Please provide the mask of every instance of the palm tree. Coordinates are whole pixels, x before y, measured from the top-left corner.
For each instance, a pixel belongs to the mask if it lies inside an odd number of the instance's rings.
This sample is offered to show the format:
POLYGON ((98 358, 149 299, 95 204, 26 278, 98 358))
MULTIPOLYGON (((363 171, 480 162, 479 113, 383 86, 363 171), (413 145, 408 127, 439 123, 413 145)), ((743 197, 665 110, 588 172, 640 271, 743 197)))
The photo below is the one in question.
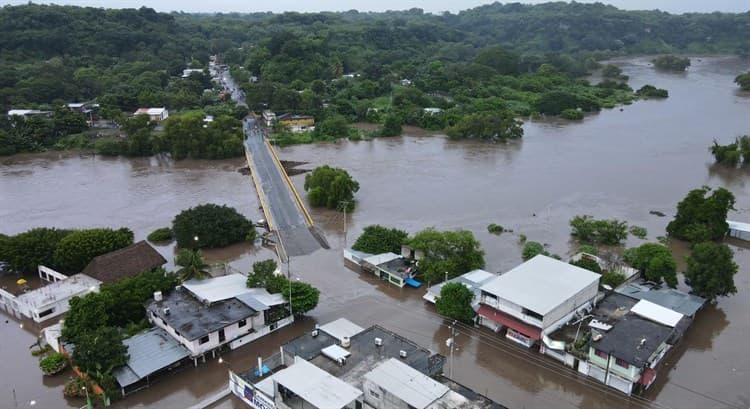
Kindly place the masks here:
POLYGON ((200 250, 190 249, 185 248, 180 250, 175 260, 175 264, 182 267, 177 272, 183 282, 192 279, 202 279, 210 276, 208 269, 209 266, 205 263, 204 259, 200 250))

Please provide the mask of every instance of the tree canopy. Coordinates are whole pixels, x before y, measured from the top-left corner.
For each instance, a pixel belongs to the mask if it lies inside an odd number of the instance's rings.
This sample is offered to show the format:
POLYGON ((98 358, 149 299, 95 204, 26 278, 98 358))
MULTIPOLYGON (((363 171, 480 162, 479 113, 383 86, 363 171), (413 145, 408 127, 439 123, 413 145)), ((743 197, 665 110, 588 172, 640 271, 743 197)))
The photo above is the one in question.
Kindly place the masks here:
POLYGON ((435 305, 438 313, 447 317, 465 322, 469 322, 475 317, 475 312, 472 306, 472 301, 474 297, 474 293, 461 283, 448 283, 441 286, 440 296, 436 301, 435 305))
MULTIPOLYGON (((318 289, 307 283, 298 281, 291 281, 291 302, 292 310, 295 315, 303 315, 312 310, 317 306, 319 300, 320 292, 318 289)), ((289 301, 290 299, 288 291, 281 291, 282 294, 285 300, 289 301)))
POLYGON ((308 199, 312 207, 325 207, 332 209, 343 210, 344 206, 348 211, 353 210, 355 206, 354 195, 359 189, 359 183, 350 176, 348 172, 342 169, 326 165, 316 168, 309 174, 305 177, 304 189, 308 192, 308 199))
POLYGON ((626 222, 615 219, 608 220, 600 219, 595 219, 591 216, 587 215, 579 215, 570 220, 570 225, 572 229, 571 235, 575 237, 580 243, 616 245, 619 244, 627 238, 628 232, 628 226, 626 222))
POLYGON ((177 274, 183 282, 184 281, 195 279, 203 279, 211 276, 208 270, 209 267, 206 263, 200 250, 188 248, 181 248, 175 260, 175 265, 181 267, 177 270, 177 274))
POLYGON ((433 228, 428 228, 419 232, 405 242, 416 250, 420 250, 425 254, 419 262, 418 273, 426 280, 432 282, 439 282, 444 280, 447 273, 449 279, 466 273, 470 271, 484 267, 484 253, 480 244, 469 230, 439 231, 433 228))
POLYGON ((114 251, 128 246, 133 244, 133 232, 127 228, 121 228, 117 230, 106 228, 97 228, 84 230, 75 231, 67 235, 59 241, 55 249, 54 256, 54 264, 62 272, 68 274, 76 274, 82 271, 94 257, 114 251))
MULTIPOLYGON (((247 287, 252 288, 266 288, 274 276, 274 271, 278 268, 276 261, 272 259, 265 260, 259 261, 253 263, 253 270, 248 276, 246 283, 247 287)), ((269 292, 275 293, 279 291, 270 291, 269 292)))
POLYGON ((172 227, 178 246, 185 248, 213 248, 226 246, 246 240, 254 239, 256 235, 253 223, 235 209, 225 205, 203 204, 183 211, 174 218, 172 227))
POLYGON ((89 332, 84 333, 78 338, 73 351, 72 358, 73 364, 77 366, 82 370, 88 373, 94 374, 98 372, 105 374, 110 374, 114 368, 121 366, 127 363, 129 357, 127 353, 128 348, 123 342, 123 337, 119 329, 112 327, 105 326, 98 327, 89 332))
POLYGON ((697 189, 691 190, 683 200, 678 203, 675 218, 668 224, 666 229, 670 236, 695 243, 710 240, 718 240, 724 237, 729 229, 726 222, 727 214, 730 209, 734 210, 735 197, 731 192, 722 187, 713 190, 707 186, 697 189), (711 192, 710 196, 705 196, 711 192))
POLYGON ((68 230, 52 228, 34 228, 25 232, 12 236, 6 236, 4 240, 0 240, 0 259, 6 262, 10 270, 28 274, 36 273, 38 265, 43 265, 55 267, 55 251, 60 241, 74 231, 68 230))
POLYGON ((673 257, 671 249, 660 244, 652 243, 646 243, 636 248, 631 248, 626 250, 623 256, 624 261, 640 271, 647 280, 657 283, 666 282, 669 287, 675 288, 677 284, 676 266, 676 262, 673 257))
POLYGON ((738 266, 733 260, 733 253, 727 245, 710 242, 703 242, 695 245, 687 259, 687 268, 684 273, 686 282, 691 288, 693 293, 702 297, 712 300, 721 296, 726 296, 736 293, 737 289, 733 279, 737 272, 738 266))
POLYGON ((741 87, 741 89, 746 91, 750 91, 750 70, 749 72, 741 74, 736 77, 734 82, 741 87))
POLYGON ((378 225, 371 225, 365 227, 362 234, 358 237, 351 249, 372 254, 378 254, 390 252, 397 254, 401 254, 401 247, 409 235, 403 230, 392 228, 388 228, 378 225))
POLYGON ((660 69, 674 71, 685 71, 691 64, 690 59, 688 58, 675 56, 675 55, 668 54, 666 55, 658 56, 652 60, 655 67, 660 69))

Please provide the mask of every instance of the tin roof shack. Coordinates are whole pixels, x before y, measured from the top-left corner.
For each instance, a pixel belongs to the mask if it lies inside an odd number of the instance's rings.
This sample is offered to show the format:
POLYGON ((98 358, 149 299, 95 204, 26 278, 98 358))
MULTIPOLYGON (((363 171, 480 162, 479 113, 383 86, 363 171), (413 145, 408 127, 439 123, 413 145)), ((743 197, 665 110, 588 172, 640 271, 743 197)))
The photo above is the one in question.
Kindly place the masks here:
POLYGON ((630 283, 620 287, 614 291, 637 300, 644 299, 680 313, 688 317, 694 317, 697 312, 705 305, 707 299, 670 288, 643 281, 635 283, 630 283))
POLYGON ((4 291, 0 295, 6 310, 14 314, 20 314, 39 323, 61 315, 69 310, 69 300, 76 296, 81 297, 91 292, 99 292, 101 282, 84 274, 77 274, 61 280, 55 281, 37 289, 15 296, 4 291))
POLYGON ((590 311, 597 296, 600 275, 595 273, 543 255, 539 255, 484 284, 481 288, 480 307, 478 311, 478 323, 496 331, 500 331, 507 328, 506 337, 515 342, 530 347, 542 339, 542 335, 551 333, 582 311, 590 311))
POLYGON ((154 378, 172 371, 181 366, 190 355, 189 351, 161 328, 154 328, 146 332, 138 334, 124 340, 123 342, 128 348, 128 362, 123 366, 114 369, 113 374, 121 389, 123 396, 149 386, 154 378))
MULTIPOLYGON (((259 363, 258 367, 240 375, 230 371, 230 387, 232 392, 253 408, 269 408, 268 403, 283 403, 285 407, 299 408, 311 402, 306 396, 302 404, 290 398, 301 397, 302 393, 293 390, 294 394, 286 397, 278 386, 278 379, 287 367, 292 368, 305 361, 349 386, 341 388, 348 391, 350 386, 361 393, 354 403, 343 404, 354 392, 330 406, 315 406, 330 408, 346 407, 351 408, 369 407, 387 409, 405 408, 409 405, 421 408, 503 408, 492 401, 440 376, 445 358, 379 326, 373 326, 364 330, 349 321, 341 319, 320 327, 283 345, 279 354, 259 363), (429 397, 419 397, 420 393, 415 387, 430 387, 429 397), (331 334, 327 330, 337 333, 337 337, 331 334)), ((313 376, 312 369, 306 368, 310 371, 308 390, 318 392, 319 375, 313 376)), ((332 385, 331 380, 327 379, 322 385, 332 385)))
POLYGON ((144 271, 150 271, 160 267, 167 262, 164 257, 149 244, 145 241, 140 241, 127 247, 95 257, 84 269, 82 273, 97 279, 106 284, 114 283, 123 279, 132 277, 144 271))
POLYGON ((407 284, 417 287, 421 284, 413 279, 418 269, 414 260, 390 252, 361 258, 361 265, 363 270, 372 273, 383 281, 388 282, 402 288, 407 284))
POLYGON ((151 121, 158 122, 165 121, 169 116, 169 111, 164 107, 155 108, 157 107, 153 107, 151 108, 140 108, 136 110, 133 114, 133 116, 140 115, 147 115, 151 121))
POLYGON ((636 391, 648 388, 656 378, 658 364, 666 354, 682 335, 685 325, 679 325, 689 319, 681 314, 645 300, 640 300, 632 307, 630 312, 612 326, 603 326, 600 330, 592 331, 587 368, 587 374, 603 383, 629 395, 636 391))
POLYGON ((164 329, 175 339, 187 348, 197 366, 197 357, 204 357, 209 352, 215 355, 215 350, 227 345, 233 350, 293 322, 293 317, 289 315, 282 296, 278 294, 269 294, 265 289, 250 289, 245 287, 245 277, 239 273, 227 276, 201 280, 189 280, 166 296, 156 293, 154 299, 147 304, 148 317, 153 324, 164 329))
POLYGON ((498 275, 479 269, 470 272, 438 284, 429 287, 422 299, 434 304, 440 296, 441 291, 443 286, 448 283, 461 283, 474 293, 474 297, 472 305, 476 311, 479 307, 479 301, 481 297, 481 286, 487 283, 498 275))

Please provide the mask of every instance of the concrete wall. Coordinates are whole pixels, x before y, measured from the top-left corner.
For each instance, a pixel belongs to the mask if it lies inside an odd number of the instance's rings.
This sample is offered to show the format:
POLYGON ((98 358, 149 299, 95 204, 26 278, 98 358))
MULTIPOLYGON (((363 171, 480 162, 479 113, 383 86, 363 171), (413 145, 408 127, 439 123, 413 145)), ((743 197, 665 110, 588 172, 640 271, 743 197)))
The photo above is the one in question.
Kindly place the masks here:
POLYGON ((396 396, 383 389, 378 385, 368 379, 365 379, 363 385, 365 402, 374 408, 379 409, 407 409, 409 408, 408 404, 396 396))
POLYGON ((587 303, 593 302, 598 292, 598 280, 589 285, 548 313, 544 315, 543 322, 544 328, 548 327, 557 322, 573 311, 587 303))
POLYGON ((519 305, 505 299, 483 292, 481 298, 481 302, 498 310, 514 317, 524 322, 539 328, 543 328, 543 322, 535 317, 523 313, 523 308, 519 305))

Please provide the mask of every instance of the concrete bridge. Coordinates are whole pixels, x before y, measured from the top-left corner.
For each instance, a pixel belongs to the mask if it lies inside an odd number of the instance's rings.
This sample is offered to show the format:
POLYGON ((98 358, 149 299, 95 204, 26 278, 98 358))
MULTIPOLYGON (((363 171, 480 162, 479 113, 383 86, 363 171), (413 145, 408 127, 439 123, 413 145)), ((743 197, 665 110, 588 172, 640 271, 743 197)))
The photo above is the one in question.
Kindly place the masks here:
POLYGON ((316 227, 301 198, 283 167, 273 147, 264 134, 264 130, 255 119, 246 119, 243 126, 246 134, 245 147, 246 157, 267 223, 275 244, 278 257, 282 263, 288 262, 290 257, 308 254, 322 247, 328 249, 328 244, 320 230, 316 227))

